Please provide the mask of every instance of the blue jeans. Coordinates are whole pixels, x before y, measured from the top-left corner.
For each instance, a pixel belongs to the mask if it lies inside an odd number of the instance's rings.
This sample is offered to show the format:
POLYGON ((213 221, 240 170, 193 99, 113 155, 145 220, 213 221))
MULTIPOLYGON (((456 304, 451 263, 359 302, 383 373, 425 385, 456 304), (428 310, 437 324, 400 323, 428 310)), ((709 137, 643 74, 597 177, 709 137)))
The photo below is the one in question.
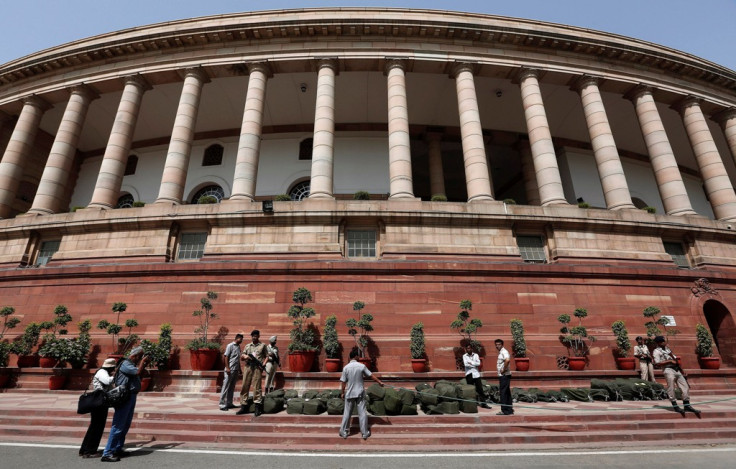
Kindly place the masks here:
POLYGON ((131 394, 129 400, 121 406, 115 409, 108 441, 104 450, 103 456, 111 456, 115 453, 121 452, 125 443, 125 439, 131 425, 134 414, 135 404, 136 406, 137 393, 131 394))

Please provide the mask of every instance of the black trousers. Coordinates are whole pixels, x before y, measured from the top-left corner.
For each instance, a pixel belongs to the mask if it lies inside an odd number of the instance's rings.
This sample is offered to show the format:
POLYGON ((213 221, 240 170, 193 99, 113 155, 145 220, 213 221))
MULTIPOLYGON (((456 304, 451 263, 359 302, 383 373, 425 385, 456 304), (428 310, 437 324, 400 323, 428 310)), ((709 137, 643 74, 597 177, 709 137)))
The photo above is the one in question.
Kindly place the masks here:
POLYGON ((106 425, 108 414, 108 410, 107 406, 103 406, 94 410, 90 414, 90 424, 86 433, 79 451, 80 454, 88 454, 97 453, 103 433, 106 425))
POLYGON ((475 386, 477 397, 478 402, 485 402, 486 398, 483 391, 481 379, 480 377, 474 379, 471 373, 465 376, 467 384, 475 386))
POLYGON ((512 397, 510 387, 511 375, 503 375, 499 377, 499 387, 501 406, 501 411, 505 414, 509 415, 514 413, 512 405, 513 405, 512 397))

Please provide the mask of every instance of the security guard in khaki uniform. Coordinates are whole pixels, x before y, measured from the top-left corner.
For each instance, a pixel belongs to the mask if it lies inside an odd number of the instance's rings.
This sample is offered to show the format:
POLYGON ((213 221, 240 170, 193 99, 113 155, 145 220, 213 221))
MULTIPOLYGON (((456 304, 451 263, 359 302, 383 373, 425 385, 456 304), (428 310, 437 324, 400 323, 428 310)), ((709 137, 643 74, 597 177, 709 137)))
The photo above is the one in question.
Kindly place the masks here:
POLYGON ((263 412, 262 381, 262 373, 265 369, 265 364, 267 360, 266 345, 259 342, 260 330, 253 330, 251 333, 252 342, 246 345, 241 356, 241 360, 245 362, 245 372, 240 397, 241 408, 236 414, 241 415, 247 412, 249 392, 252 383, 253 387, 253 400, 255 404, 255 417, 260 416, 263 412))

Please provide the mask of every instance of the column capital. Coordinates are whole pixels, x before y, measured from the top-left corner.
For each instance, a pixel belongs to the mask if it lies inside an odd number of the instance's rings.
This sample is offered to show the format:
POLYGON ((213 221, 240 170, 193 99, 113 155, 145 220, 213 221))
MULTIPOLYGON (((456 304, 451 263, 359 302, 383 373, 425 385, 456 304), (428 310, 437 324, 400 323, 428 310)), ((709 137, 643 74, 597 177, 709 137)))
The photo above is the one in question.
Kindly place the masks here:
POLYGON ((70 87, 70 91, 71 95, 78 95, 82 97, 91 101, 99 98, 100 97, 96 90, 90 86, 85 84, 81 84, 70 87))
POLYGON ((273 69, 268 61, 260 61, 258 62, 249 62, 244 65, 246 65, 248 74, 251 74, 255 72, 260 72, 264 74, 268 78, 273 77, 273 69))
POLYGON ((384 71, 384 75, 388 75, 391 69, 395 68, 399 68, 406 72, 410 66, 408 58, 390 57, 386 57, 385 60, 384 71))
POLYGON ((203 67, 193 67, 178 71, 180 75, 183 79, 190 77, 196 78, 203 84, 208 83, 211 81, 209 76, 206 72, 203 67))
POLYGON ((49 102, 42 98, 36 95, 31 95, 22 99, 21 101, 24 105, 28 105, 36 107, 41 111, 45 111, 53 107, 49 102))
POLYGON ((479 72, 480 64, 473 62, 457 62, 453 63, 450 63, 451 67, 450 66, 449 74, 450 78, 455 78, 462 72, 469 72, 473 75, 475 75, 479 72))
POLYGON ((639 97, 644 94, 653 94, 654 88, 648 85, 642 84, 638 84, 626 92, 623 96, 624 98, 633 102, 639 97))
POLYGON ((696 97, 692 95, 688 95, 672 104, 671 107, 674 111, 675 110, 683 116, 686 109, 693 106, 700 106, 703 101, 701 98, 696 97))
POLYGON ((726 122, 732 119, 736 119, 736 107, 730 107, 720 111, 716 113, 712 114, 711 119, 724 126, 726 122))
POLYGON ((335 57, 328 57, 324 58, 320 58, 315 61, 315 66, 316 72, 324 68, 328 68, 332 69, 336 76, 339 74, 339 60, 335 57))
POLYGON ((540 69, 535 68, 523 67, 519 70, 518 79, 519 83, 523 82, 526 78, 532 77, 540 80, 543 73, 540 69))
POLYGON ((152 85, 140 74, 134 74, 123 77, 124 86, 125 85, 131 84, 139 87, 143 91, 147 91, 152 89, 152 85))
POLYGON ((603 80, 599 77, 591 75, 585 74, 573 79, 570 88, 571 90, 579 93, 586 87, 592 85, 599 87, 603 80))

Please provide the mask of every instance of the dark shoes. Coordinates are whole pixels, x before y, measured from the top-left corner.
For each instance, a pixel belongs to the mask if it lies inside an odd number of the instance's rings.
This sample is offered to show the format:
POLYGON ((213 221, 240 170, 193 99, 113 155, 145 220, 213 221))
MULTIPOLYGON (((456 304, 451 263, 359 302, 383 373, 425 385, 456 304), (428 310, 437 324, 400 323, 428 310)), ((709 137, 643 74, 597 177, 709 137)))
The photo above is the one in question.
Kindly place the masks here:
POLYGON ((101 461, 102 462, 116 462, 120 461, 120 457, 118 456, 113 455, 109 456, 102 456, 101 461))
POLYGON ((86 459, 93 458, 100 458, 102 454, 102 453, 98 451, 99 452, 89 453, 80 453, 79 456, 86 459))
POLYGON ((254 416, 257 417, 258 417, 263 414, 263 404, 261 403, 256 403, 255 406, 254 416))
POLYGON ((679 413, 683 416, 685 416, 685 410, 681 408, 677 405, 673 405, 673 409, 674 411, 679 413))
POLYGON ((227 407, 227 409, 232 409, 240 407, 233 404, 229 404, 227 407))
MULTIPOLYGON (((684 411, 688 411, 696 414, 697 415, 701 413, 701 411, 694 408, 691 405, 687 404, 684 407, 684 411)), ((683 413, 684 415, 684 412, 683 413)))
POLYGON ((363 434, 362 437, 365 441, 366 440, 371 436, 371 434, 369 431, 367 434, 363 434))
POLYGON ((339 432, 339 436, 344 439, 347 439, 348 438, 348 434, 346 433, 339 432))
POLYGON ((486 409, 490 409, 492 408, 488 403, 484 402, 483 402, 479 404, 479 406, 486 409))
POLYGON ((513 411, 512 413, 499 412, 495 414, 501 416, 506 416, 513 415, 513 411))
POLYGON ((241 405, 239 410, 236 413, 236 415, 242 415, 247 413, 247 406, 245 405, 241 405))

